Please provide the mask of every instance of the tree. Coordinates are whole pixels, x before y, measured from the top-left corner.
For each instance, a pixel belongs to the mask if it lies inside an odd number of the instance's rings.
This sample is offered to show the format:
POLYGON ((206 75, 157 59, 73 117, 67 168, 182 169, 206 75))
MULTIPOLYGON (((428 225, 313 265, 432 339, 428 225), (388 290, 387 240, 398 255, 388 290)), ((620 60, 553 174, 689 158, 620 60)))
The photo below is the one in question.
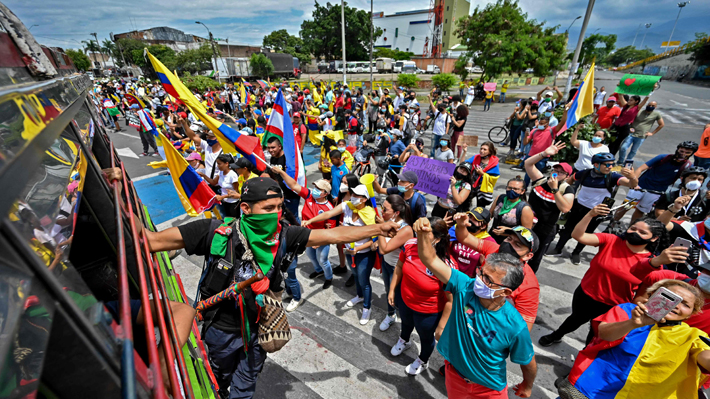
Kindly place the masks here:
POLYGON ((263 47, 267 47, 272 49, 276 52, 286 53, 298 58, 301 64, 309 63, 310 59, 310 55, 301 38, 288 34, 287 29, 283 29, 275 31, 264 37, 263 43, 263 47))
POLYGON ((561 67, 566 51, 566 40, 564 35, 553 33, 557 27, 546 27, 534 20, 527 20, 527 14, 523 13, 516 0, 499 0, 494 4, 489 3, 483 8, 477 6, 472 15, 458 20, 456 33, 468 50, 467 56, 473 60, 474 64, 483 68, 482 78, 499 76, 504 73, 521 73, 528 68, 533 68, 536 75, 541 76, 549 75, 552 71, 561 67))
POLYGON ((264 78, 272 75, 274 71, 274 67, 272 61, 263 54, 261 53, 253 53, 250 58, 250 65, 252 74, 264 78))
POLYGON ((453 72, 460 76, 461 81, 464 81, 468 75, 468 70, 466 69, 468 62, 468 60, 465 54, 459 57, 454 65, 454 67, 453 72))
POLYGON ((373 58, 391 58, 398 61, 403 60, 410 60, 415 55, 413 52, 409 52, 386 48, 378 48, 373 50, 373 58))
MULTIPOLYGON (((332 5, 328 3, 323 7, 316 1, 311 20, 305 20, 301 25, 300 35, 307 50, 317 58, 323 57, 327 60, 342 59, 341 16, 341 8, 339 4, 332 5)), ((344 10, 345 18, 346 58, 350 61, 364 61, 369 59, 370 28, 371 20, 369 12, 348 6, 346 1, 344 10)), ((375 28, 373 34, 373 41, 382 35, 382 28, 375 28)))
MULTIPOLYGON (((184 74, 180 79, 185 85, 188 89, 203 92, 209 89, 213 89, 221 87, 221 84, 213 79, 206 76, 184 74)), ((211 49, 210 52, 211 55, 211 49)))
POLYGON ((402 86, 407 88, 410 89, 416 87, 417 87, 417 83, 420 81, 419 77, 415 74, 408 74, 400 73, 397 77, 397 82, 398 86, 402 86))
POLYGON ((692 61, 703 62, 710 60, 710 43, 707 39, 709 35, 707 33, 695 32, 696 41, 686 49, 686 53, 692 54, 690 58, 692 61))
POLYGON ((211 59, 213 54, 211 46, 208 44, 204 44, 199 48, 186 50, 176 54, 175 59, 177 69, 181 71, 186 71, 194 74, 202 70, 212 69, 211 59))
POLYGON ((117 57, 115 58, 120 58, 125 59, 126 63, 138 65, 133 58, 133 50, 141 50, 140 57, 142 59, 142 51, 146 46, 146 44, 140 40, 128 38, 122 38, 116 41, 117 47, 117 57))
POLYGON ((602 60, 600 62, 607 65, 617 66, 623 63, 635 62, 652 56, 654 55, 653 51, 649 48, 642 49, 637 49, 633 46, 625 46, 608 55, 602 60))
MULTIPOLYGON (((617 37, 615 34, 607 35, 593 34, 584 39, 580 53, 580 58, 583 62, 590 63, 595 59, 596 59, 598 63, 605 59, 615 48, 617 37)), ((569 58, 571 61, 571 54, 569 58)))
POLYGON ((448 91, 452 87, 453 87, 456 82, 456 76, 450 73, 440 73, 432 77, 432 81, 439 89, 443 91, 448 91))
POLYGON ((66 53, 70 58, 78 70, 83 71, 89 71, 92 67, 91 62, 87 55, 83 53, 83 52, 79 50, 67 49, 66 53))

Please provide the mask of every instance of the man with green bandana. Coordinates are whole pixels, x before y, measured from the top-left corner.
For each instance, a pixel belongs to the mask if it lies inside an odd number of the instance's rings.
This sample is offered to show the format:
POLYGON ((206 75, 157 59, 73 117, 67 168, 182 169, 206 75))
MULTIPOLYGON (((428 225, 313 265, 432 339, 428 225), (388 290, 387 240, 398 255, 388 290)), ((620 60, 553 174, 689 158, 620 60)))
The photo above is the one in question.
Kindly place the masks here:
POLYGON ((379 235, 393 236, 399 226, 393 222, 359 227, 338 227, 333 229, 313 230, 293 225, 281 219, 284 199, 282 190, 277 182, 268 178, 259 177, 246 181, 242 189, 241 206, 242 216, 232 226, 215 219, 198 220, 159 232, 144 231, 152 252, 184 248, 188 254, 202 255, 209 259, 215 255, 232 265, 234 280, 243 282, 254 274, 251 262, 242 259, 245 251, 240 239, 245 239, 257 265, 265 275, 265 279, 240 293, 243 299, 242 306, 233 299, 224 300, 204 313, 206 328, 203 338, 209 349, 210 364, 220 387, 220 395, 224 398, 252 398, 255 391, 257 379, 266 358, 266 353, 258 343, 256 295, 268 288, 279 296, 282 291, 282 276, 295 256, 303 252, 306 247, 317 247, 330 244, 344 244, 379 235), (233 250, 225 249, 227 242, 233 242, 233 250))

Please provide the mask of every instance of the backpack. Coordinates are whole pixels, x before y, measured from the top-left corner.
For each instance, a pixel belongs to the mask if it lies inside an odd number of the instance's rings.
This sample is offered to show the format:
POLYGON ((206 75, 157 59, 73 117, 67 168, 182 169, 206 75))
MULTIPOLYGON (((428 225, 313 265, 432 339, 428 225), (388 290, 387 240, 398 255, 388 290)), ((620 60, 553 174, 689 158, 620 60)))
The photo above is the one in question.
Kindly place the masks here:
MULTIPOLYGON (((615 189, 618 187, 612 181, 612 172, 604 176, 605 182, 605 188, 609 191, 610 195, 614 196, 615 189)), ((579 180, 581 185, 587 178, 591 173, 592 169, 587 169, 576 173, 581 178, 577 179, 579 180)))

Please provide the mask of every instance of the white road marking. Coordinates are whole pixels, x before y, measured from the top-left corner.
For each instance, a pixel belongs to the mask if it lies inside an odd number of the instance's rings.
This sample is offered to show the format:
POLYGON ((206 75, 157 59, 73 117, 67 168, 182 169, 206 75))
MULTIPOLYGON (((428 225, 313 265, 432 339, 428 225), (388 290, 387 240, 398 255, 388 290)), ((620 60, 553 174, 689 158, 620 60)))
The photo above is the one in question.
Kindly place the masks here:
MULTIPOLYGON (((130 179, 134 182, 157 176, 165 172, 165 170, 161 170, 161 171, 156 172, 140 176, 133 178, 130 179)), ((121 155, 120 152, 119 155, 121 155)), ((119 151, 118 149, 117 152, 119 151)))
POLYGON ((663 114, 662 112, 662 117, 669 119, 669 120, 671 123, 680 124, 681 122, 677 119, 669 114, 668 112, 664 112, 663 114))
POLYGON ((129 148, 128 147, 124 148, 116 149, 117 154, 122 157, 128 157, 138 159, 139 157, 129 148))
POLYGON ((682 107, 686 107, 688 106, 687 104, 678 102, 674 100, 669 100, 673 103, 677 105, 684 106, 682 107))

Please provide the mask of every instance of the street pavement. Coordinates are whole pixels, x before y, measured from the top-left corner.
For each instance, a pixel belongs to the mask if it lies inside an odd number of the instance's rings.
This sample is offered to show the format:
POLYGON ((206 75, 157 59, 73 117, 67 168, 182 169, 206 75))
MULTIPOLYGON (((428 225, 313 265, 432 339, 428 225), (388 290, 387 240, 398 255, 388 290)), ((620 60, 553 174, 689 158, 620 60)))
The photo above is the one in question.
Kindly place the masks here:
MULTIPOLYGON (((288 315, 294 337, 285 348, 269 356, 258 382, 256 398, 397 398, 446 398, 444 379, 436 372, 444 362, 436 350, 429 361, 429 368, 416 377, 406 375, 404 369, 418 354, 419 337, 412 334, 417 346, 394 358, 388 353, 397 340, 400 327, 399 321, 384 333, 378 328, 386 313, 386 297, 381 275, 376 269, 372 274, 373 300, 371 321, 365 327, 358 324, 362 307, 347 308, 344 303, 355 295, 355 287, 344 287, 346 276, 335 276, 332 288, 322 290, 323 278, 309 279, 308 275, 314 270, 307 256, 300 256, 297 273, 305 303, 288 315)), ((555 379, 568 373, 588 331, 586 326, 564 338, 561 343, 548 348, 539 347, 536 340, 561 324, 571 311, 572 294, 587 269, 597 249, 588 247, 582 254, 582 264, 573 266, 568 258, 545 257, 537 274, 541 289, 538 316, 531 334, 539 369, 532 398, 556 398, 555 379)), ((651 98, 658 101, 661 112, 667 113, 666 128, 642 145, 636 160, 644 162, 658 154, 673 152, 677 143, 686 140, 699 140, 704 123, 710 122, 710 89, 663 81, 661 89, 651 98), (673 101, 688 104, 687 108, 673 101)), ((189 221, 174 193, 169 177, 145 165, 156 158, 137 158, 142 149, 135 129, 129 128, 121 133, 109 133, 125 163, 127 171, 136 183, 139 194, 162 229, 189 221)), ((487 140, 488 129, 502 123, 512 112, 514 104, 494 104, 489 112, 482 112, 482 103, 474 103, 465 130, 465 135, 479 135, 479 144, 487 140)), ((183 254, 174 259, 175 269, 180 273, 188 295, 193 298, 202 266, 202 258, 183 254)), ((597 72, 597 86, 605 85, 609 93, 621 77, 621 73, 597 72)), ((510 165, 501 164, 501 180, 495 191, 496 196, 503 192, 507 180, 523 173, 510 170, 510 165)), ((508 384, 510 388, 522 380, 520 367, 511 363, 508 367, 508 384)), ((307 179, 312 182, 320 177, 315 163, 307 166, 307 179)), ((535 92, 543 87, 525 87, 512 92, 535 92)), ((337 252, 331 247, 330 260, 334 265, 338 264, 337 252)), ((427 194, 428 208, 433 207, 435 198, 427 194)), ((627 192, 623 188, 617 196, 617 202, 627 192)), ((428 130, 424 135, 428 148, 430 142, 428 130)), ((571 252, 573 240, 567 246, 567 253, 571 252)), ((509 397, 514 398, 515 394, 509 388, 509 397)), ((305 149, 312 154, 316 149, 305 149)), ((499 147, 500 152, 508 151, 499 147)))

